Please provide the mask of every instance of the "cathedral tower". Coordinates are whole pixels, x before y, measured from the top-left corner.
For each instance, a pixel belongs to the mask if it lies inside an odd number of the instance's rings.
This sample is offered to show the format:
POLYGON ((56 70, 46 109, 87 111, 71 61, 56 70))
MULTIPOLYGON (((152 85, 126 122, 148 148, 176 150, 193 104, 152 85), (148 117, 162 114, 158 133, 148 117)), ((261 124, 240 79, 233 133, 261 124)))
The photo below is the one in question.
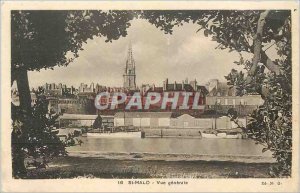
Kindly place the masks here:
POLYGON ((125 89, 134 90, 136 89, 136 81, 135 66, 135 62, 133 58, 132 49, 131 43, 129 46, 127 59, 126 62, 125 71, 123 75, 124 80, 124 84, 123 86, 125 89))

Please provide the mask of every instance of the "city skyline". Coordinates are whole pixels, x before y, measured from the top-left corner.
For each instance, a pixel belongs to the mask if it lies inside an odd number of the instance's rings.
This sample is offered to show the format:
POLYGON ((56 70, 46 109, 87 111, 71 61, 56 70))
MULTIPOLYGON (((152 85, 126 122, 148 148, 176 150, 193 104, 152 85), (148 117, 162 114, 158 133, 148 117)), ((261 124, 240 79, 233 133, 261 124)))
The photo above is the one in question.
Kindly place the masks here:
POLYGON ((38 72, 29 72, 29 79, 30 87, 34 88, 48 82, 61 83, 78 87, 81 83, 85 83, 89 84, 93 82, 110 87, 122 87, 123 83, 123 76, 129 43, 132 42, 133 52, 133 56, 136 62, 136 78, 137 86, 144 84, 153 84, 161 86, 163 80, 167 78, 172 81, 180 81, 188 78, 191 80, 197 79, 200 84, 204 84, 211 79, 218 79, 225 82, 224 72, 230 72, 231 68, 242 69, 232 62, 239 59, 239 55, 236 51, 230 53, 226 50, 214 49, 218 44, 212 41, 201 33, 196 33, 198 26, 191 24, 187 24, 183 27, 175 28, 173 35, 166 35, 154 26, 143 20, 134 20, 131 27, 128 30, 127 36, 111 43, 104 43, 105 38, 101 37, 94 38, 94 40, 90 40, 83 46, 84 50, 79 53, 79 58, 76 59, 66 67, 55 67, 54 70, 49 69, 38 72), (73 74, 77 74, 75 78, 73 74), (219 53, 216 56, 215 52, 219 53), (201 46, 202 43, 205 47, 201 46))
MULTIPOLYGON (((25 3, 15 6, 5 4, 4 21, 3 51, 9 54, 3 58, 2 74, 3 86, 2 109, 3 143, 9 154, 4 150, 4 164, 5 189, 14 190, 13 181, 46 179, 117 179, 115 190, 131 189, 134 185, 143 186, 159 185, 157 189, 169 187, 174 190, 203 190, 202 184, 191 183, 187 180, 208 179, 257 179, 260 186, 276 185, 278 190, 296 190, 296 184, 287 183, 297 181, 294 170, 299 166, 295 162, 295 122, 299 113, 295 99, 300 99, 296 89, 299 79, 296 72, 299 68, 296 45, 300 43, 295 34, 298 28, 295 18, 299 14, 295 5, 272 4, 276 7, 241 3, 235 7, 233 3, 222 4, 215 2, 209 6, 195 2, 189 5, 144 2, 136 6, 122 2, 119 6, 106 2, 93 5, 68 8, 68 5, 40 9, 31 5, 26 8, 25 3)), ((36 188, 23 186, 15 190, 26 192, 36 188)), ((57 191, 61 184, 45 184, 47 192, 52 185, 57 191)), ((248 190, 254 183, 239 186, 240 190, 248 190)), ((70 183, 70 191, 79 189, 70 183)), ((215 187, 214 182, 204 185, 215 187)), ((222 186, 209 191, 227 188, 222 186)))

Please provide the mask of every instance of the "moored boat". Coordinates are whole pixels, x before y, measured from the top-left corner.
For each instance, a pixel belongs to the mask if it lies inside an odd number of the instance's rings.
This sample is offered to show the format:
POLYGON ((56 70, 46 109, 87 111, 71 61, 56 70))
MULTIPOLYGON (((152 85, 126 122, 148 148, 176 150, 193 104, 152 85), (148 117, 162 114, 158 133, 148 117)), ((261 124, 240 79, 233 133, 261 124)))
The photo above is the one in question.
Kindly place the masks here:
POLYGON ((240 134, 228 134, 227 133, 226 138, 231 139, 241 139, 242 137, 242 135, 240 134))
POLYGON ((222 132, 218 133, 216 132, 212 132, 206 133, 204 132, 201 134, 203 138, 219 138, 223 139, 221 138, 226 139, 241 139, 242 137, 241 133, 233 133, 235 134, 231 133, 222 132))

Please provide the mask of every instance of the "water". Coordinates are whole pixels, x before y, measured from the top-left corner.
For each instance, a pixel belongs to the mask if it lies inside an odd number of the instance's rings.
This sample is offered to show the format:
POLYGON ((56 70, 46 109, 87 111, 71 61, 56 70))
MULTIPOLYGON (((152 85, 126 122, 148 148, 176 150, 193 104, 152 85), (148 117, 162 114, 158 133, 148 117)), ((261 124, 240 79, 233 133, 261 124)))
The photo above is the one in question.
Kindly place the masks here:
POLYGON ((70 151, 77 152, 75 151, 86 152, 90 151, 109 152, 142 153, 158 153, 181 154, 213 155, 234 155, 257 156, 271 156, 271 153, 269 152, 262 153, 262 146, 255 144, 254 140, 246 139, 208 139, 204 138, 200 139, 176 138, 147 138, 143 139, 139 138, 101 138, 85 137, 81 137, 81 139, 84 143, 80 146, 79 145, 67 148, 69 152, 70 151))

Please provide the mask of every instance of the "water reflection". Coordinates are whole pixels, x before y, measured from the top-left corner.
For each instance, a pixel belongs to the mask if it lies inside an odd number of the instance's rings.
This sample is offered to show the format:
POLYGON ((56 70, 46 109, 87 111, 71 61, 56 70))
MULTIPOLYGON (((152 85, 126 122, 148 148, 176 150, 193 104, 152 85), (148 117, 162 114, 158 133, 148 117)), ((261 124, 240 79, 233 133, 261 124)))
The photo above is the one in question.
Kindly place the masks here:
POLYGON ((271 153, 269 152, 262 154, 262 146, 255 144, 254 140, 246 139, 204 139, 206 138, 198 139, 172 138, 147 138, 143 139, 137 138, 102 138, 82 137, 81 139, 84 143, 80 146, 75 146, 67 148, 70 151, 88 151, 111 152, 136 152, 140 153, 144 152, 155 153, 168 153, 191 154, 197 154, 201 155, 205 154, 212 155, 258 155, 271 156, 271 153))

